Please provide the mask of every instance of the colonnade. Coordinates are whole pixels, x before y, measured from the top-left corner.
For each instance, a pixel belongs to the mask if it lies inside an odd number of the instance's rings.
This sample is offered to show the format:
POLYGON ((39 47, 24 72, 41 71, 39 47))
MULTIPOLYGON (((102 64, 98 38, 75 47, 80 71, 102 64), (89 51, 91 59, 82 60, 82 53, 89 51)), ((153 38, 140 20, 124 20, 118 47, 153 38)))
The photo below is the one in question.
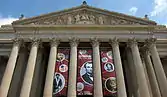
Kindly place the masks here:
MULTIPOLYGON (((145 44, 147 48, 148 49, 144 51, 145 53, 145 58, 144 56, 146 64, 147 72, 148 73, 153 95, 153 97, 167 97, 167 81, 162 65, 160 58, 157 51, 156 44, 156 40, 151 38, 151 39, 146 40, 145 44), (151 61, 150 56, 151 56, 153 61, 151 61)), ((139 50, 138 43, 135 39, 130 39, 127 42, 128 47, 130 48, 132 52, 132 56, 134 60, 134 67, 136 71, 137 83, 138 87, 137 91, 139 95, 137 96, 140 97, 151 97, 151 96, 147 82, 146 76, 144 72, 144 68, 142 62, 139 50)), ((40 43, 39 39, 34 39, 32 42, 29 56, 22 86, 20 94, 20 97, 30 97, 30 93, 32 85, 32 81, 34 73, 35 65, 37 57, 37 54, 40 43)), ((22 42, 18 39, 16 39, 13 44, 13 47, 9 58, 3 78, 0 87, 0 97, 7 97, 10 86, 12 79, 12 77, 16 63, 20 47, 20 46, 24 42, 22 42)), ((116 73, 117 93, 117 97, 127 97, 127 93, 124 76, 122 63, 120 54, 119 45, 119 41, 115 38, 116 39, 111 39, 109 42, 111 45, 113 51, 114 61, 116 73)), ((54 74, 57 51, 59 44, 61 41, 54 38, 50 40, 50 52, 47 70, 46 74, 46 78, 44 88, 43 97, 52 97, 53 87, 53 78, 54 74)), ((93 66, 94 88, 94 92, 93 90, 94 97, 103 97, 102 81, 101 72, 100 56, 99 49, 100 43, 98 39, 91 39, 90 41, 92 45, 93 53, 93 66)), ((77 48, 79 43, 79 39, 73 38, 69 40, 69 41, 71 49, 70 54, 69 74, 70 78, 68 81, 68 88, 67 93, 68 97, 76 97, 76 93, 77 65, 77 48)))

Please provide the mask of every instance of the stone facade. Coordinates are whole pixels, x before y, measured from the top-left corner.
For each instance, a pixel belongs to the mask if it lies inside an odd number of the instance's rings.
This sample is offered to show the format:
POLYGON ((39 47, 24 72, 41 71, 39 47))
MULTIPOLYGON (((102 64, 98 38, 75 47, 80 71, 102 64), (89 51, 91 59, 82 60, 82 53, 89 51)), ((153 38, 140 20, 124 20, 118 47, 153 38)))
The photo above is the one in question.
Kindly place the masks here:
POLYGON ((167 77, 166 79, 167 71, 167 28, 161 25, 157 25, 155 22, 145 18, 139 18, 115 12, 111 12, 103 9, 96 8, 89 6, 84 2, 81 6, 76 7, 35 17, 22 19, 13 22, 12 25, 5 25, 0 28, 0 63, 0 97, 52 97, 53 93, 53 79, 58 48, 69 48, 70 50, 69 77, 71 77, 68 81, 67 97, 77 97, 76 79, 77 75, 77 52, 78 48, 88 48, 92 49, 93 67, 93 85, 94 85, 92 97, 101 97, 105 96, 103 93, 101 70, 100 50, 103 48, 109 48, 113 50, 114 61, 116 74, 116 84, 117 92, 116 97, 167 97, 167 77))

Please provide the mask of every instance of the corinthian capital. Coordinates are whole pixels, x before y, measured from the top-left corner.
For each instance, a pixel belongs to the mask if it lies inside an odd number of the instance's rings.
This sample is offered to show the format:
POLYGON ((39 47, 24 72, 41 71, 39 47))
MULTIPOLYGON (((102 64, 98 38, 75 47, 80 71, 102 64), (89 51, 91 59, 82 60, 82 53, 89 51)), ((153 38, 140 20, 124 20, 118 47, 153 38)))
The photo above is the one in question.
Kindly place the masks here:
POLYGON ((52 38, 51 37, 50 42, 51 47, 56 46, 58 46, 60 42, 60 39, 52 38))
POLYGON ((69 39, 70 45, 71 47, 78 46, 79 42, 79 39, 78 39, 74 37, 69 39))
POLYGON ((150 39, 146 39, 146 44, 149 48, 150 47, 156 44, 156 38, 148 38, 150 39))
POLYGON ((32 46, 38 46, 40 43, 40 39, 38 38, 33 38, 32 40, 31 38, 32 46))
POLYGON ((100 44, 98 39, 96 38, 91 38, 91 45, 94 47, 101 45, 100 44))
POLYGON ((111 46, 115 46, 119 45, 119 41, 116 37, 113 39, 108 40, 111 42, 109 42, 111 46))
POLYGON ((144 45, 141 49, 142 55, 146 55, 144 54, 149 55, 150 55, 150 50, 148 46, 146 45, 144 45))
POLYGON ((22 41, 22 39, 17 38, 13 39, 14 46, 15 45, 20 46, 22 41))
POLYGON ((130 38, 132 39, 128 39, 128 44, 127 42, 128 47, 136 46, 138 44, 136 39, 134 38, 130 38))

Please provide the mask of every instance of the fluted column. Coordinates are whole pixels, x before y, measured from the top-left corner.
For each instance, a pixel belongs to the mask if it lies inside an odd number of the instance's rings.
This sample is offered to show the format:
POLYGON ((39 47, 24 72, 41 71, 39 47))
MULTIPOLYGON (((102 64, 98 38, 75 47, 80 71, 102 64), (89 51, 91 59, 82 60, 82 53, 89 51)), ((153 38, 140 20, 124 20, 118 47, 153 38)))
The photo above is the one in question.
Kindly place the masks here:
POLYGON ((8 97, 19 97, 22 84, 24 76, 24 71, 25 73, 26 66, 28 59, 28 50, 26 44, 27 43, 23 43, 20 47, 19 54, 17 60, 16 65, 12 79, 12 81, 10 85, 10 88, 8 93, 8 97))
POLYGON ((151 61, 149 52, 147 47, 145 48, 144 49, 143 55, 146 65, 146 67, 148 75, 149 81, 150 83, 153 96, 154 97, 161 97, 161 95, 158 84, 155 73, 153 66, 151 61))
POLYGON ((132 49, 131 51, 130 47, 125 48, 128 49, 124 52, 126 52, 126 55, 128 62, 127 66, 124 68, 128 68, 129 66, 129 70, 128 73, 130 73, 126 75, 129 76, 130 76, 131 79, 129 79, 131 83, 130 84, 131 87, 128 87, 131 89, 132 93, 132 94, 128 96, 133 97, 139 97, 138 87, 137 80, 136 72, 136 68, 134 68, 134 59, 132 53, 132 49))
POLYGON ((132 55, 134 59, 134 65, 136 69, 137 83, 138 83, 139 91, 138 91, 140 95, 140 97, 150 97, 149 90, 147 83, 146 77, 144 72, 144 68, 141 60, 139 52, 138 45, 135 39, 130 39, 129 42, 130 47, 132 51, 132 55))
POLYGON ((30 97, 30 94, 32 83, 34 73, 36 61, 37 53, 39 44, 39 40, 38 39, 34 39, 32 43, 32 45, 28 61, 26 71, 24 76, 23 85, 22 85, 20 97, 30 97))
POLYGON ((20 42, 17 38, 16 40, 15 38, 12 50, 8 61, 7 64, 4 74, 2 80, 0 88, 0 97, 7 97, 9 89, 13 74, 15 68, 16 62, 17 59, 20 46, 20 42))
POLYGON ((94 83, 93 81, 94 85, 93 83, 94 92, 93 90, 94 97, 103 97, 102 83, 101 70, 100 58, 99 43, 97 39, 93 39, 92 41, 93 53, 93 79, 94 83))
POLYGON ((162 64, 158 53, 155 43, 156 45, 156 39, 152 38, 147 41, 149 46, 149 48, 153 62, 154 67, 156 76, 159 84, 159 86, 161 93, 162 97, 167 97, 167 80, 162 64))
POLYGON ((77 52, 78 40, 75 38, 71 39, 70 40, 70 44, 71 48, 70 55, 70 59, 69 72, 68 87, 67 97, 76 97, 76 83, 77 79, 76 81, 77 77, 77 52))
POLYGON ((119 44, 117 40, 118 39, 114 39, 114 41, 113 39, 111 43, 113 51, 114 61, 116 72, 116 77, 117 81, 116 79, 117 83, 117 93, 118 97, 127 97, 126 90, 125 86, 124 77, 122 66, 122 61, 121 60, 119 48, 119 44))
POLYGON ((147 83, 149 91, 150 97, 154 97, 153 96, 151 89, 151 86, 149 81, 148 74, 146 68, 146 63, 145 63, 142 51, 140 51, 141 55, 141 58, 144 69, 144 71, 146 78, 147 83))
POLYGON ((46 77, 45 81, 44 92, 43 97, 52 97, 53 91, 53 80, 55 69, 56 60, 57 52, 57 48, 59 44, 59 41, 55 39, 52 39, 51 42, 51 47, 50 51, 49 60, 48 64, 46 77))

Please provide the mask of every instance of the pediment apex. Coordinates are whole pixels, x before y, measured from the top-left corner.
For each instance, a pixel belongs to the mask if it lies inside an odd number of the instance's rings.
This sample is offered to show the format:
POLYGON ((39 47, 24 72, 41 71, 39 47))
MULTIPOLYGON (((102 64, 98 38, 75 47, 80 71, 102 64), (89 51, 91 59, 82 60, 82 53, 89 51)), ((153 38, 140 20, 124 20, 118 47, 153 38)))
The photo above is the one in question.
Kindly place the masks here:
POLYGON ((15 25, 31 25, 29 24, 38 25, 62 25, 79 24, 86 24, 103 25, 156 25, 156 22, 147 19, 141 18, 140 18, 128 15, 116 12, 110 11, 103 9, 93 7, 83 3, 82 5, 75 7, 73 7, 69 9, 65 9, 61 11, 54 12, 30 18, 21 19, 13 22, 12 24, 15 25))

